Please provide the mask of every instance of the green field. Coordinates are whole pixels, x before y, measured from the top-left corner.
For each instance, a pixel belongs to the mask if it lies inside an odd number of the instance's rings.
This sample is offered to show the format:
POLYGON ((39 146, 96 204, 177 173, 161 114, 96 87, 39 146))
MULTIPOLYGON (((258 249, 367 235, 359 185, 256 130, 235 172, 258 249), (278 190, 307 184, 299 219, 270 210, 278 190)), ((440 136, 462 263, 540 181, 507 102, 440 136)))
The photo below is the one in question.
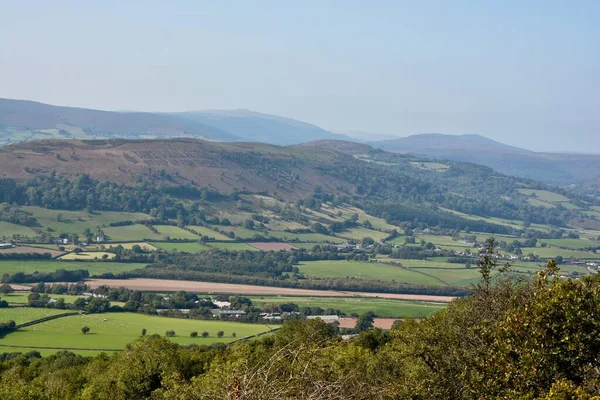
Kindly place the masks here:
POLYGON ((236 238, 245 239, 253 239, 256 237, 264 237, 266 234, 258 230, 251 230, 243 227, 237 226, 220 226, 221 230, 229 232, 234 232, 236 238))
POLYGON ((153 227, 159 232, 157 233, 153 232, 147 226, 139 224, 117 227, 108 227, 104 229, 105 234, 109 236, 110 239, 114 241, 149 240, 166 240, 167 238, 174 239, 191 239, 198 240, 200 237, 179 227, 167 225, 157 225, 153 227))
POLYGON ((565 258, 590 259, 600 259, 600 254, 596 254, 588 251, 578 250, 574 250, 562 249, 554 247, 537 247, 533 248, 522 248, 523 255, 526 255, 532 253, 540 257, 550 259, 548 258, 553 258, 559 255, 565 258))
POLYGON ((190 225, 192 226, 188 226, 188 228, 192 229, 199 233, 200 235, 215 239, 216 240, 231 240, 228 236, 224 235, 221 233, 209 228, 202 226, 190 225))
POLYGON ((266 304, 294 303, 301 307, 320 307, 324 309, 338 309, 342 312, 348 315, 352 313, 362 314, 368 311, 372 311, 379 317, 418 318, 424 317, 444 309, 447 305, 435 303, 419 302, 373 298, 355 298, 351 297, 345 298, 300 297, 283 296, 258 296, 250 298, 254 304, 261 307, 266 304))
MULTIPOLYGON (((18 307, 14 308, 0 308, 0 322, 6 322, 12 320, 16 322, 16 324, 20 324, 42 318, 67 312, 68 311, 60 310, 41 308, 37 308, 18 307)), ((4 343, 4 339, 0 339, 0 343, 4 343)), ((4 299, 8 300, 8 296, 3 296, 4 299)))
POLYGON ((385 239, 389 234, 389 233, 377 231, 369 229, 362 227, 358 227, 356 228, 352 228, 345 231, 339 233, 338 236, 342 237, 355 240, 359 240, 363 238, 369 237, 375 240, 376 242, 385 239))
POLYGON ((155 225, 154 227, 158 230, 159 234, 164 237, 168 237, 172 239, 186 239, 199 240, 200 238, 199 236, 192 233, 176 226, 166 225, 155 225))
POLYGON ((145 267, 147 264, 139 263, 128 263, 106 262, 99 261, 97 262, 73 261, 33 260, 13 261, 3 260, 0 263, 0 275, 5 274, 14 274, 18 272, 22 272, 27 274, 31 274, 35 272, 52 272, 59 269, 72 270, 88 270, 91 275, 97 275, 105 273, 114 273, 125 272, 145 267))
POLYGON ((365 262, 345 261, 327 261, 302 262, 298 267, 300 271, 308 276, 323 278, 355 278, 373 280, 380 280, 429 285, 439 285, 442 283, 434 277, 425 274, 389 264, 375 262, 369 263, 365 262))
POLYGON ((347 241, 345 239, 326 235, 317 233, 294 233, 278 231, 272 231, 269 236, 289 241, 311 242, 314 243, 318 242, 321 243, 343 243, 347 241))
POLYGON ((105 235, 113 241, 121 241, 144 240, 146 239, 151 240, 165 240, 164 235, 153 233, 149 228, 144 225, 138 224, 125 226, 115 227, 108 227, 104 228, 105 235))
POLYGON ((589 240, 581 239, 539 239, 538 242, 541 243, 546 243, 552 246, 560 247, 564 247, 570 249, 577 250, 591 247, 595 247, 600 245, 598 242, 594 242, 589 240))
POLYGON ((179 243, 173 242, 152 242, 152 245, 160 249, 165 250, 174 250, 193 253, 194 252, 198 252, 205 251, 210 249, 210 247, 202 243, 196 242, 179 243))
MULTIPOLYGON (((78 315, 61 318, 38 324, 8 334, 0 341, 2 345, 18 346, 55 347, 65 349, 93 349, 97 350, 110 349, 120 350, 128 343, 139 337, 142 329, 146 329, 148 335, 157 334, 163 336, 167 330, 175 330, 176 336, 170 339, 182 345, 195 344, 201 345, 217 342, 229 342, 236 339, 231 334, 236 333, 237 339, 267 331, 272 328, 266 325, 234 322, 197 320, 161 317, 134 313, 110 313, 104 314, 78 315), (192 338, 188 335, 195 330, 199 335, 204 331, 209 332, 210 336, 206 338, 192 338), (91 330, 85 336, 81 331, 82 326, 88 326, 91 330), (223 338, 217 338, 217 332, 222 330, 225 334, 223 338)), ((43 309, 27 309, 42 312, 54 311, 43 309)))
POLYGON ((0 238, 10 239, 14 235, 18 235, 24 237, 35 237, 36 233, 31 228, 15 224, 10 223, 8 222, 0 221, 0 238))
POLYGON ((22 209, 33 214, 33 215, 45 229, 51 228, 56 236, 59 233, 73 233, 81 235, 86 228, 94 229, 98 226, 108 225, 110 223, 128 220, 133 220, 131 221, 150 219, 149 215, 141 213, 115 212, 106 211, 90 213, 82 211, 53 210, 30 206, 22 207, 22 209))
MULTIPOLYGON (((14 292, 9 294, 1 296, 3 300, 8 301, 10 305, 15 305, 22 306, 28 304, 28 297, 31 292, 14 292)), ((85 296, 67 295, 57 295, 53 294, 48 296, 52 299, 56 299, 63 298, 66 304, 71 304, 77 299, 85 296)))
POLYGON ((519 192, 527 196, 531 196, 540 200, 548 202, 568 202, 569 200, 568 198, 560 194, 544 190, 526 189, 518 189, 519 192))

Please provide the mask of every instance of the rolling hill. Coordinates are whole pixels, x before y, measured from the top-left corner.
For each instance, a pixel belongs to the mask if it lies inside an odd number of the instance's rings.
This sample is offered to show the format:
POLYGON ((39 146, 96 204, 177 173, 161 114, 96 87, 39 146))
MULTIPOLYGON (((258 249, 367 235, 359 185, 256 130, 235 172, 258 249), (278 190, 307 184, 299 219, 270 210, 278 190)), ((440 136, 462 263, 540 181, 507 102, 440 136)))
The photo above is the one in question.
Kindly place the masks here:
POLYGON ((487 166, 505 174, 542 181, 551 184, 563 186, 576 185, 588 190, 598 191, 600 182, 600 155, 548 153, 540 153, 506 145, 478 135, 462 135, 422 134, 397 139, 372 142, 373 146, 387 151, 416 154, 436 159, 445 159, 473 163, 487 166))
POLYGON ((281 145, 296 144, 319 139, 345 139, 343 135, 335 134, 310 124, 287 118, 244 110, 222 111, 199 111, 175 113, 123 112, 56 106, 25 100, 0 99, 0 146, 25 141, 57 138, 78 139, 118 138, 138 139, 188 137, 215 141, 242 141, 261 142, 281 145))
POLYGON ((422 158, 377 150, 363 144, 327 140, 289 147, 252 143, 221 143, 185 138, 172 139, 140 140, 113 139, 109 140, 48 140, 10 145, 0 149, 0 177, 25 184, 40 175, 65 177, 72 180, 82 173, 99 182, 112 182, 133 186, 139 185, 206 188, 226 194, 236 190, 245 193, 268 194, 284 201, 305 202, 309 207, 327 198, 355 204, 370 210, 375 215, 391 219, 396 215, 403 220, 422 221, 429 225, 442 223, 449 227, 464 226, 466 219, 459 214, 490 218, 500 218, 561 226, 583 219, 585 212, 598 203, 560 189, 537 182, 497 173, 487 167, 457 162, 434 163, 422 158), (559 201, 542 199, 541 193, 552 193, 559 201))

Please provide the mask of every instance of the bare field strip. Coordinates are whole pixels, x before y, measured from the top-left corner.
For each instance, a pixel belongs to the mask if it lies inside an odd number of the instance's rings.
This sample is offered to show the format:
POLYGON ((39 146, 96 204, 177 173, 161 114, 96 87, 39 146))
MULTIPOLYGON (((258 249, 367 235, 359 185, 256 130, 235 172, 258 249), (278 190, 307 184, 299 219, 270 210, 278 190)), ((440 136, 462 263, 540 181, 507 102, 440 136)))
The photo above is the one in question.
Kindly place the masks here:
POLYGON ((124 287, 134 290, 157 291, 175 291, 182 290, 201 293, 220 293, 235 294, 258 295, 281 295, 327 297, 375 297, 393 299, 439 302, 449 302, 456 297, 449 296, 405 294, 387 293, 353 292, 320 290, 274 287, 237 284, 204 282, 177 280, 166 280, 143 278, 137 278, 133 279, 92 279, 86 280, 86 284, 93 289, 104 285, 112 287, 124 287))
POLYGON ((287 243, 273 242, 253 242, 248 244, 253 247, 263 251, 285 251, 298 250, 298 248, 292 245, 287 243))
MULTIPOLYGON (((387 330, 391 329, 395 321, 401 320, 397 318, 373 318, 373 327, 387 330)), ((345 317, 347 318, 341 318, 338 320, 340 328, 355 328, 357 319, 355 318, 345 317)))
POLYGON ((0 250, 0 254, 44 254, 49 253, 54 258, 65 254, 65 252, 57 250, 50 249, 37 247, 23 246, 14 247, 0 250))

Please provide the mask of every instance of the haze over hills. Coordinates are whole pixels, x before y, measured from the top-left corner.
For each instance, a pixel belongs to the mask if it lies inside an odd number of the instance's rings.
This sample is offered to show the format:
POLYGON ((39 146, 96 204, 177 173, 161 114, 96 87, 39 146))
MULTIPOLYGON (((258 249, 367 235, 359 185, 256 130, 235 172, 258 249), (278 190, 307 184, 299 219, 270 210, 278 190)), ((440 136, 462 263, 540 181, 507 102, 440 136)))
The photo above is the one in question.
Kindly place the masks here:
POLYGON ((0 145, 30 140, 53 138, 70 138, 81 139, 104 138, 157 138, 190 137, 215 141, 243 141, 260 142, 283 145, 296 144, 319 139, 346 139, 343 135, 336 134, 310 124, 287 118, 244 110, 218 111, 196 111, 176 113, 126 112, 93 110, 81 108, 57 106, 22 100, 0 99, 0 145))
POLYGON ((217 110, 164 113, 104 111, 72 107, 55 106, 31 101, 0 99, 0 146, 26 141, 45 139, 101 139, 112 138, 141 139, 186 137, 216 141, 259 142, 278 145, 293 145, 322 140, 365 142, 364 137, 371 137, 370 145, 384 150, 401 153, 411 153, 435 159, 447 159, 485 165, 505 174, 534 179, 561 186, 575 185, 586 190, 597 190, 600 174, 600 155, 540 153, 506 145, 478 135, 464 135, 424 134, 392 139, 380 140, 381 136, 354 132, 351 137, 334 133, 311 124, 287 118, 245 110, 217 110))
POLYGON ((600 155, 591 154, 541 153, 503 144, 479 135, 420 134, 391 140, 369 142, 375 147, 389 151, 401 153, 412 153, 436 159, 446 159, 473 163, 487 166, 505 174, 534 179, 561 186, 576 185, 591 189, 597 190, 600 179, 600 155))

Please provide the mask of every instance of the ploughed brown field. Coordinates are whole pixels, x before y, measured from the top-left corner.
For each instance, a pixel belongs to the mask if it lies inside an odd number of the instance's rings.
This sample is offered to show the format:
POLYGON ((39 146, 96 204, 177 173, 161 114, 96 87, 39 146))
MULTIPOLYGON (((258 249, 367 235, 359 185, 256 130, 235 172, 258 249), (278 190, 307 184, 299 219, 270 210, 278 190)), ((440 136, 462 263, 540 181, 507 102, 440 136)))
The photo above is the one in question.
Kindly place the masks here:
MULTIPOLYGON (((393 318, 374 318, 374 322, 373 326, 377 328, 388 330, 392 328, 394 322, 398 320, 393 318)), ((356 318, 341 318, 336 322, 339 322, 339 328, 355 328, 356 324, 356 318)))
POLYGON ((439 302, 448 302, 456 298, 451 296, 423 295, 384 293, 356 292, 318 290, 261 286, 237 284, 219 283, 177 280, 166 280, 142 278, 134 279, 90 279, 86 281, 86 284, 93 289, 103 285, 113 287, 125 287, 134 290, 157 291, 173 292, 180 290, 202 293, 224 293, 228 294, 267 295, 312 296, 323 297, 377 297, 381 298, 439 302))
POLYGON ((28 254, 32 253, 37 254, 41 254, 50 253, 53 259, 66 253, 65 252, 49 249, 33 247, 23 246, 17 246, 19 247, 14 247, 6 249, 0 249, 0 254, 8 254, 12 253, 19 254, 28 254))
POLYGON ((297 250, 298 248, 292 245, 287 243, 271 242, 252 242, 247 244, 262 251, 286 251, 297 250))

